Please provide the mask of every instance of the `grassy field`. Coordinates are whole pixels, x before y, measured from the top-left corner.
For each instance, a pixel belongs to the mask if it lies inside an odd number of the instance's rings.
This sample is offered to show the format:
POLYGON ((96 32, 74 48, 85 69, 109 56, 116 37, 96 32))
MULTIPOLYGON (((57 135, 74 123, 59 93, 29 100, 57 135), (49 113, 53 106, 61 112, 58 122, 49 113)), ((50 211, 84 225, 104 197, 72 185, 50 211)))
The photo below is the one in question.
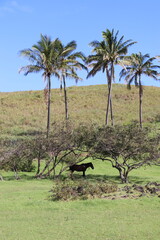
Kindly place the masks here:
MULTIPOLYGON (((46 127, 47 109, 45 104, 43 91, 27 91, 25 92, 0 93, 0 127, 1 137, 22 137, 28 134, 32 135, 37 131, 45 131, 46 127)), ((70 120, 74 126, 82 122, 87 124, 96 123, 100 125, 103 125, 105 121, 105 115, 107 103, 107 85, 95 85, 97 86, 74 87, 69 87, 68 90, 69 114, 70 120)), ((138 120, 138 89, 133 86, 131 90, 127 90, 126 86, 121 84, 113 84, 113 92, 112 96, 113 100, 113 107, 115 122, 115 124, 123 124, 131 122, 133 120, 138 120)), ((145 124, 149 124, 152 122, 152 126, 154 125, 152 121, 157 116, 160 116, 160 106, 159 108, 160 90, 158 87, 148 87, 144 87, 143 108, 143 120, 145 124)), ((54 122, 63 122, 65 118, 64 111, 64 100, 63 93, 58 89, 52 89, 51 108, 51 130, 54 126, 54 122)))
MULTIPOLYGON (((96 199, 82 201, 54 202, 49 199, 51 189, 55 182, 48 179, 39 180, 34 178, 35 172, 29 173, 20 173, 20 180, 15 180, 13 172, 0 172, 5 180, 0 182, 0 240, 74 240, 160 240, 160 198, 157 196, 149 196, 134 198, 129 197, 125 198, 120 198, 118 191, 115 195, 115 200, 107 199, 96 199)), ((45 131, 47 111, 44 101, 43 91, 30 91, 26 92, 0 93, 0 138, 21 138, 34 135, 38 131, 45 131)), ((97 85, 99 86, 77 87, 68 87, 69 111, 70 120, 75 127, 81 122, 89 124, 96 123, 100 125, 104 125, 107 96, 107 85, 97 85)), ((117 84, 113 84, 113 108, 115 115, 115 124, 122 124, 128 123, 133 120, 138 120, 138 89, 133 86, 131 90, 127 90, 125 85, 117 84)), ((144 87, 143 110, 143 116, 144 124, 156 129, 160 129, 160 109, 159 105, 160 93, 160 89, 155 87, 144 87), (158 116, 157 121, 153 121, 158 116)), ((117 183, 119 188, 125 187, 120 182, 117 171, 111 167, 109 163, 105 162, 94 161, 95 170, 88 169, 86 183, 89 181, 95 182, 100 180, 117 183)), ((139 184, 144 185, 150 182, 156 182, 160 183, 159 167, 153 167, 141 168, 132 172, 129 177, 131 184, 139 184)), ((63 93, 58 89, 52 90, 51 111, 51 128, 54 128, 54 122, 64 122, 64 108, 63 93)), ((81 178, 80 174, 75 174, 75 178, 81 178)))
MULTIPOLYGON (((52 240, 68 240, 78 239, 89 240, 159 240, 160 232, 160 198, 156 197, 143 197, 135 199, 122 199, 117 197, 115 200, 103 199, 98 199, 81 201, 61 202, 54 202, 49 200, 50 191, 54 183, 54 180, 37 180, 33 178, 33 173, 21 173, 21 179, 17 181, 13 177, 13 173, 9 172, 2 173, 6 181, 0 182, 0 187, 1 191, 0 198, 0 239, 5 240, 52 240)), ((119 183, 116 170, 112 169, 109 163, 101 163, 95 160, 95 170, 87 169, 87 180, 94 181, 98 179, 102 179, 110 182, 119 183)), ((149 167, 133 171, 130 177, 131 183, 141 184, 145 184, 150 181, 155 181, 160 182, 159 167, 149 167)), ((78 174, 74 177, 80 177, 78 174)), ((119 186, 122 187, 121 183, 119 186)))

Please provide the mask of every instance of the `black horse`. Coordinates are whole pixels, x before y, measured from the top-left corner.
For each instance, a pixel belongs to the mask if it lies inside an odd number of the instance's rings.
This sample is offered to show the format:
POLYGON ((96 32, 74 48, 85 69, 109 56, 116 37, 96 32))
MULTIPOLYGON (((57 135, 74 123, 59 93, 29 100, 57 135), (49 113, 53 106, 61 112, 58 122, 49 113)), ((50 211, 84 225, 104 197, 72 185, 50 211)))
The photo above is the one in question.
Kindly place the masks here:
POLYGON ((93 162, 88 162, 90 163, 85 163, 78 165, 73 165, 69 167, 69 169, 71 172, 72 175, 74 171, 79 171, 77 172, 82 171, 83 173, 83 177, 85 177, 85 172, 88 167, 92 167, 90 168, 94 169, 94 167, 92 163, 93 162))

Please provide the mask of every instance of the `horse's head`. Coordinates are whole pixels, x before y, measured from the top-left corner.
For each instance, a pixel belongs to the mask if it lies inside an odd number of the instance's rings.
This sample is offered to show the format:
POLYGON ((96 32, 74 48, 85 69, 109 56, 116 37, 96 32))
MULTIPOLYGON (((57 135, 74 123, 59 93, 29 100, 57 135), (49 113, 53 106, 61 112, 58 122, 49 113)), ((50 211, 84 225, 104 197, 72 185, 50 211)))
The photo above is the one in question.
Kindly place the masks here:
POLYGON ((94 167, 91 161, 89 164, 89 165, 93 170, 94 168, 94 167))

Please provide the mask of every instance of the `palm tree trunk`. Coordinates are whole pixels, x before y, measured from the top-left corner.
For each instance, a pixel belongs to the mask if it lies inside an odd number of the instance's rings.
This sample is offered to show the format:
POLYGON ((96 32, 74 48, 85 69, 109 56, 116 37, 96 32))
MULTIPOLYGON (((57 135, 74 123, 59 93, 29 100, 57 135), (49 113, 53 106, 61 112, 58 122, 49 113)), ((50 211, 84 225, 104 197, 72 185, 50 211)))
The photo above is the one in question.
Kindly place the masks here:
POLYGON ((141 83, 141 77, 139 74, 139 118, 140 128, 142 128, 142 103, 143 89, 141 83))
POLYGON ((63 81, 64 89, 64 93, 65 107, 65 119, 68 120, 69 119, 68 112, 68 105, 67 94, 66 85, 65 78, 63 75, 63 81))
POLYGON ((48 97, 47 112, 47 139, 49 135, 50 125, 50 106, 51 92, 51 86, 50 73, 48 76, 48 97))
POLYGON ((110 106, 111 120, 111 125, 114 126, 114 122, 113 111, 112 102, 112 98, 110 94, 110 106))
POLYGON ((111 95, 112 87, 113 71, 113 63, 112 65, 111 72, 110 74, 108 68, 106 69, 106 73, 108 81, 108 99, 107 103, 106 118, 106 125, 108 125, 108 121, 109 111, 110 109, 111 117, 111 124, 113 127, 114 123, 113 111, 112 104, 112 99, 111 95))
POLYGON ((112 105, 111 104, 111 85, 108 81, 108 97, 107 104, 106 117, 106 125, 108 125, 108 121, 109 111, 112 105))
MULTIPOLYGON (((112 102, 112 97, 110 93, 110 105, 111 119, 111 124, 113 127, 114 123, 113 111, 112 102)), ((112 83, 114 80, 114 65, 112 61, 111 66, 111 92, 112 90, 112 83)))

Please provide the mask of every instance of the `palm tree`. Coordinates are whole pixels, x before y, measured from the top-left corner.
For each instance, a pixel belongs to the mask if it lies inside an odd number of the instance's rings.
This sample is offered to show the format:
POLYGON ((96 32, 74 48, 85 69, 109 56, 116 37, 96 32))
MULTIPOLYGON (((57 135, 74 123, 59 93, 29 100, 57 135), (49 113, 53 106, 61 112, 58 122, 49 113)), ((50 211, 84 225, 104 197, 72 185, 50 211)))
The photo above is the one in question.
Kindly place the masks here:
POLYGON ((87 78, 91 76, 93 76, 99 71, 106 72, 107 81, 108 85, 108 98, 107 102, 106 119, 105 123, 108 124, 108 120, 109 110, 110 108, 111 113, 111 117, 112 125, 114 124, 113 120, 112 101, 111 93, 112 87, 112 82, 113 82, 115 78, 114 74, 115 70, 114 71, 114 66, 120 62, 127 53, 128 47, 136 43, 131 40, 123 41, 124 37, 124 36, 118 39, 118 34, 119 32, 114 33, 114 29, 113 28, 111 32, 108 28, 107 30, 102 32, 102 35, 103 39, 101 42, 97 41, 92 41, 90 44, 93 48, 92 52, 96 54, 93 55, 89 55, 87 61, 87 62, 92 69, 91 70, 88 74, 87 78))
POLYGON ((50 109, 51 89, 51 75, 54 73, 57 77, 57 73, 54 67, 54 60, 56 57, 56 48, 58 40, 58 39, 51 41, 51 38, 47 36, 41 35, 41 39, 39 40, 37 44, 33 45, 31 49, 25 49, 20 51, 20 55, 26 57, 31 63, 32 64, 22 67, 21 68, 19 72, 24 72, 25 77, 27 74, 32 73, 37 73, 43 71, 42 75, 44 78, 46 82, 46 86, 45 90, 47 97, 47 137, 48 137, 50 126, 50 109))
POLYGON ((68 114, 68 102, 67 97, 66 82, 66 78, 70 78, 75 79, 76 83, 79 80, 83 80, 77 75, 76 70, 80 69, 84 69, 87 70, 87 68, 80 62, 76 59, 78 58, 84 61, 85 59, 85 57, 82 52, 74 52, 77 46, 76 42, 74 41, 69 42, 67 45, 63 45, 61 41, 58 42, 57 53, 56 68, 59 74, 59 76, 57 75, 61 83, 61 90, 63 87, 64 91, 64 95, 65 109, 65 117, 67 121, 69 117, 68 114))
POLYGON ((157 58, 155 57, 151 57, 151 59, 149 54, 142 55, 142 53, 140 52, 136 54, 132 54, 131 56, 126 56, 123 61, 124 67, 121 71, 120 74, 120 79, 124 77, 124 78, 127 83, 128 88, 130 89, 131 87, 132 82, 134 82, 135 86, 139 87, 139 121, 141 129, 142 127, 142 104, 143 88, 141 80, 141 76, 144 75, 154 78, 156 80, 158 80, 159 73, 156 70, 160 68, 160 66, 156 65, 154 65, 153 61, 157 58))

